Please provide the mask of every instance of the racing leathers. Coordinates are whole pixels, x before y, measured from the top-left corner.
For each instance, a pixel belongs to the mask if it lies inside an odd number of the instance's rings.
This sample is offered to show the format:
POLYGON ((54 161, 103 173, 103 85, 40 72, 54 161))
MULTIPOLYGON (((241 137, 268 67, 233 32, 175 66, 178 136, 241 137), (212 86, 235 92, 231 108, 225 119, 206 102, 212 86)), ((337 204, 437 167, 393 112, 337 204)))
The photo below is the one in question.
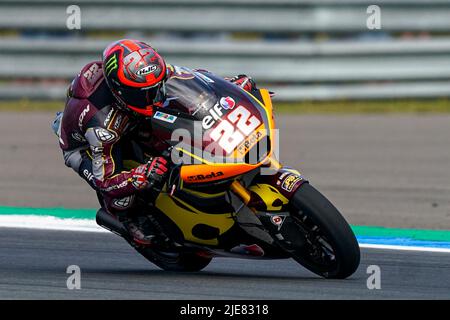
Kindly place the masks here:
MULTIPOLYGON (((153 182, 163 183, 157 179, 164 176, 167 170, 167 162, 162 158, 143 152, 133 141, 144 140, 151 135, 150 121, 144 117, 135 116, 117 107, 116 100, 108 87, 103 74, 101 61, 95 61, 86 65, 71 83, 68 90, 65 111, 55 120, 57 133, 66 165, 72 168, 98 192, 105 208, 114 215, 127 214, 135 204, 135 197, 137 193, 150 187, 156 187, 153 182), (126 166, 125 160, 134 160, 134 166, 126 166)), ((244 74, 236 77, 227 79, 239 85, 252 83, 244 74)), ((167 78, 176 75, 177 67, 169 65, 167 69, 167 78)))
POLYGON ((135 117, 129 113, 117 108, 115 99, 104 80, 101 62, 92 62, 85 66, 72 82, 68 90, 66 106, 58 129, 59 140, 66 165, 72 168, 96 190, 101 194, 105 207, 110 213, 117 214, 131 208, 134 203, 134 197, 137 192, 148 187, 148 175, 151 173, 163 175, 167 169, 163 159, 156 158, 146 165, 141 164, 150 159, 149 155, 145 158, 131 141, 137 136, 149 134, 149 123, 144 117, 135 117), (124 160, 135 160, 135 169, 126 170, 124 160))

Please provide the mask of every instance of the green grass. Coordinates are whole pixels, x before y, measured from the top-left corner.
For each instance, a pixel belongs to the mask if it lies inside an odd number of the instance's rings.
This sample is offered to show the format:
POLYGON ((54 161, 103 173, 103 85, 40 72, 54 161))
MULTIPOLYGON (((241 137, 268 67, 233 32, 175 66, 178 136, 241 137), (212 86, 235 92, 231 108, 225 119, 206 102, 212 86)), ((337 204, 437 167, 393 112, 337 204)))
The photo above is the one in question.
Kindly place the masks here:
POLYGON ((0 101, 0 111, 15 111, 22 112, 51 111, 62 111, 64 108, 64 101, 33 101, 26 99, 14 101, 0 101))
MULTIPOLYGON (((275 112, 279 114, 289 113, 304 114, 374 114, 397 113, 416 113, 420 114, 431 113, 450 113, 450 99, 433 99, 431 100, 394 100, 372 101, 307 101, 291 103, 274 103, 275 112)), ((22 112, 31 111, 56 111, 64 109, 64 101, 33 101, 25 99, 14 101, 0 101, 0 111, 18 111, 22 112)))

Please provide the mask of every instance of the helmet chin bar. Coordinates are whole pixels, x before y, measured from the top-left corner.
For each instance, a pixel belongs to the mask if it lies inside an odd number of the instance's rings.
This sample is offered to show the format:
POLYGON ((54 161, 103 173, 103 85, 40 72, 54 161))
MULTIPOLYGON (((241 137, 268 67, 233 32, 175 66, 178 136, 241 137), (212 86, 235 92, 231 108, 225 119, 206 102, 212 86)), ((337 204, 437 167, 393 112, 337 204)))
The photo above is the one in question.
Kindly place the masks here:
POLYGON ((116 100, 116 104, 117 108, 123 111, 135 114, 137 116, 145 116, 149 117, 153 115, 153 107, 161 105, 164 101, 166 97, 166 89, 165 84, 166 80, 164 80, 159 84, 153 87, 157 87, 157 91, 156 95, 153 100, 152 103, 145 106, 139 106, 141 107, 131 105, 127 103, 119 92, 114 89, 113 90, 110 86, 110 90, 116 100))
POLYGON ((140 115, 147 116, 149 117, 153 115, 153 105, 150 105, 145 108, 146 109, 134 107, 130 105, 127 105, 128 110, 134 111, 134 112, 139 114, 140 115))

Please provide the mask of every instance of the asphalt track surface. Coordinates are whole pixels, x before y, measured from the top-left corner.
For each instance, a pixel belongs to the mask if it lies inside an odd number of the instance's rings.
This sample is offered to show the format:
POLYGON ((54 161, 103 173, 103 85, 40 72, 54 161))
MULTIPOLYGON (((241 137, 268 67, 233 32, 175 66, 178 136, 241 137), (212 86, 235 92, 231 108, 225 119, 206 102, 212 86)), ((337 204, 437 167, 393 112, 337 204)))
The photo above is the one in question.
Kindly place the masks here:
POLYGON ((0 228, 0 299, 168 299, 173 300, 192 299, 196 300, 221 299, 400 299, 450 299, 450 253, 413 252, 366 249, 362 249, 362 262, 358 271, 347 280, 325 280, 311 273, 292 260, 277 260, 257 261, 237 259, 216 259, 202 271, 197 273, 176 273, 162 271, 139 255, 119 237, 108 233, 89 233, 12 229, 0 228), (81 290, 67 290, 66 282, 69 275, 66 271, 69 265, 78 265, 81 270, 81 290), (367 269, 368 265, 379 265, 381 272, 381 289, 368 290, 367 285, 367 269))
MULTIPOLYGON (((440 253, 362 249, 362 264, 357 273, 348 280, 324 280, 307 271, 291 260, 263 261, 216 259, 202 272, 193 274, 164 272, 149 263, 117 236, 109 234, 13 229, 0 228, 0 299, 106 299, 111 298, 130 299, 328 299, 383 299, 450 298, 450 254, 440 253), (70 265, 79 265, 82 271, 82 290, 68 290, 66 286, 66 268, 70 265), (367 290, 368 265, 378 265, 381 269, 381 290, 367 290)), ((283 115, 276 118, 280 129, 281 161, 297 168, 338 207, 349 222, 356 225, 372 225, 403 228, 450 229, 450 115, 338 116, 303 116, 283 115)), ((50 129, 52 113, 0 113, 0 206, 93 208, 97 206, 95 195, 80 178, 64 166, 57 142, 50 129)))

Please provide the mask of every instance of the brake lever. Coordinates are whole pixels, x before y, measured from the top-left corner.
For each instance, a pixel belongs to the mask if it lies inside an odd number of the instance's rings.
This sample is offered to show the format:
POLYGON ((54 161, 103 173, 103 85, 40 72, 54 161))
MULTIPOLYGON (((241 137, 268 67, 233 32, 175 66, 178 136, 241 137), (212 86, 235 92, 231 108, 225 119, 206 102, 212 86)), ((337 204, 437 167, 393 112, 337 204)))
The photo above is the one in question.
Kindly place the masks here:
POLYGON ((181 190, 182 185, 182 181, 180 177, 180 173, 182 164, 178 164, 173 166, 170 170, 170 172, 168 180, 168 187, 169 195, 172 196, 176 191, 177 190, 181 190))
MULTIPOLYGON (((180 177, 180 174, 182 163, 178 164, 172 164, 169 171, 169 176, 167 182, 169 196, 171 196, 171 198, 176 191, 177 190, 181 190, 182 185, 182 181, 180 177)), ((164 151, 162 155, 167 159, 170 159, 171 152, 173 148, 174 147, 172 147, 167 150, 164 151)))

